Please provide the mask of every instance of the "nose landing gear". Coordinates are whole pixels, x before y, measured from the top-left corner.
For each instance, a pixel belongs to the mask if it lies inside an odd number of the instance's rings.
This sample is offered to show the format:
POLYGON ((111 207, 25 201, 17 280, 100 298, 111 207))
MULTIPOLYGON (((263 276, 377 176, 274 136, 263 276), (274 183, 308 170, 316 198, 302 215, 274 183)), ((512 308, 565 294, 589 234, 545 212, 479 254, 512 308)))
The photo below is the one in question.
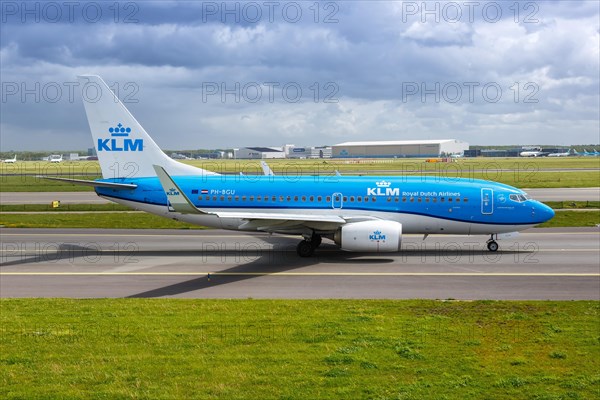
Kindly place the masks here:
POLYGON ((496 252, 498 250, 499 246, 497 242, 495 240, 495 236, 497 239, 497 235, 492 234, 490 238, 487 242, 487 246, 488 250, 492 252, 496 252))

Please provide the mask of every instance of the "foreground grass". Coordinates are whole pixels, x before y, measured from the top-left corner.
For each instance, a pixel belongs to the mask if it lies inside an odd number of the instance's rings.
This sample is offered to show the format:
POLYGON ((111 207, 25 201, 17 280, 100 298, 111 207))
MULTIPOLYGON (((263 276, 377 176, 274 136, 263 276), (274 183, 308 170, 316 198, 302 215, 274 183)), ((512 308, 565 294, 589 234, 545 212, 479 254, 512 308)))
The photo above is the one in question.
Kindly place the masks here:
POLYGON ((116 398, 337 399, 341 398, 400 399, 596 399, 600 389, 599 302, 509 302, 369 301, 167 300, 115 299, 90 300, 40 299, 4 299, 0 301, 2 334, 0 338, 0 397, 5 398, 116 398))
MULTIPOLYGON (((0 214, 0 226, 11 228, 74 228, 139 229, 197 229, 201 227, 140 212, 125 213, 121 212, 93 212, 78 214, 71 214, 62 212, 53 212, 46 214, 39 214, 28 212, 13 214, 0 214)), ((559 211, 552 220, 537 226, 540 227, 592 227, 600 224, 600 211, 559 211)))

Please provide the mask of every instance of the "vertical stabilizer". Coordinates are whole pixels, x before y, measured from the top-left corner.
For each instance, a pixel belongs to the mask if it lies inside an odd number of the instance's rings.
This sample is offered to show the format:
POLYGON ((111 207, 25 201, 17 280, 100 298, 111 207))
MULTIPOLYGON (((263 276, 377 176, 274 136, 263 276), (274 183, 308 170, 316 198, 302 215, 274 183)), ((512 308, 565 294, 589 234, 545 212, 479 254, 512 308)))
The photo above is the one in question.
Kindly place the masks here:
POLYGON ((170 176, 192 175, 219 175, 213 172, 181 163, 168 157, 158 146, 107 85, 99 76, 93 75, 77 76, 82 89, 82 96, 88 121, 102 172, 103 178, 128 178, 151 177, 157 176, 152 165, 157 164, 163 166, 170 176))

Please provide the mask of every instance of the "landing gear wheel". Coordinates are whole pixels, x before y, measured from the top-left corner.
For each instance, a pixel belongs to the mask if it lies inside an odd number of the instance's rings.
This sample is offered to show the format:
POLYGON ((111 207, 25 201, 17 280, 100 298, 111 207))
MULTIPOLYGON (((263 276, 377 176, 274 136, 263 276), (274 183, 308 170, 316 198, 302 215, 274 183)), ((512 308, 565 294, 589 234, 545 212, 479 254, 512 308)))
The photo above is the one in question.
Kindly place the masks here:
POLYGON ((497 251, 499 247, 498 243, 492 240, 487 243, 487 247, 489 251, 493 252, 497 251))
POLYGON ((318 248, 321 244, 322 242, 322 238, 320 235, 316 235, 316 234, 312 236, 310 241, 311 245, 313 248, 314 249, 318 248))
POLYGON ((313 253, 315 248, 311 243, 310 241, 302 240, 297 246, 297 254, 301 257, 308 257, 312 256, 313 253))

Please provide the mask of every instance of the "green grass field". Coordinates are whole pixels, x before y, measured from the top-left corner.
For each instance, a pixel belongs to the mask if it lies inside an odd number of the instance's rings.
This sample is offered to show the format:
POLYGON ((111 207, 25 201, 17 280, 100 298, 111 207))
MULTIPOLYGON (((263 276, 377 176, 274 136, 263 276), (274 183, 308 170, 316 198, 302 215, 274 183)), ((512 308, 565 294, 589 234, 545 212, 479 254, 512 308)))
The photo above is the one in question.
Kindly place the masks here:
MULTIPOLYGON (((283 175, 312 174, 333 175, 335 170, 345 174, 410 175, 432 174, 444 178, 449 182, 456 177, 491 180, 522 188, 581 187, 595 187, 600 185, 600 157, 577 157, 575 158, 517 158, 495 159, 480 158, 470 159, 460 159, 452 163, 428 163, 423 159, 346 160, 339 159, 321 160, 268 160, 269 164, 276 174, 283 175), (583 171, 548 171, 548 169, 588 169, 583 171)), ((15 164, 0 164, 0 191, 91 191, 92 188, 44 180, 33 175, 58 175, 78 179, 93 179, 101 176, 98 162, 85 161, 54 164, 43 162, 23 162, 15 164)), ((251 160, 196 160, 185 162, 214 172, 235 174, 241 171, 247 174, 262 174, 259 161, 251 160)))
POLYGON ((575 399, 597 399, 600 390, 599 303, 595 301, 551 302, 479 302, 332 300, 306 301, 284 300, 167 300, 117 299, 87 300, 46 299, 1 299, 0 397, 4 399, 94 399, 133 398, 172 399, 196 398, 209 399, 575 399))

